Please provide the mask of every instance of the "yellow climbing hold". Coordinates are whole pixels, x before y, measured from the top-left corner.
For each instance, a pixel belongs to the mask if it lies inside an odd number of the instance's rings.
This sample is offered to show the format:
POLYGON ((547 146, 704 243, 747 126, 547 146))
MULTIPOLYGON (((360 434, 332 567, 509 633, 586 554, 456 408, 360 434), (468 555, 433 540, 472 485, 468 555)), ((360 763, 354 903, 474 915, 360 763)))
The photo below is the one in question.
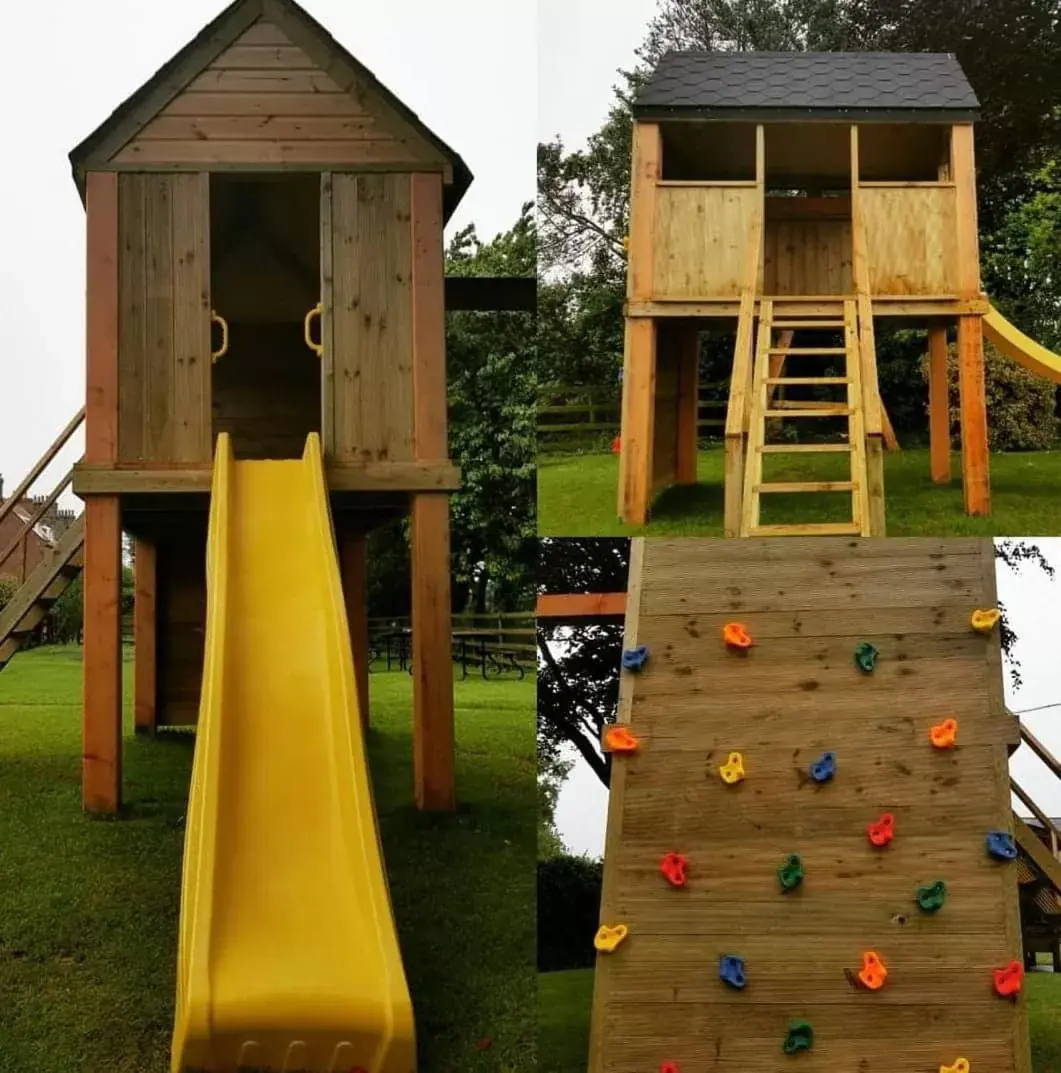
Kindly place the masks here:
POLYGON ((952 1065, 940 1067, 939 1073, 970 1073, 970 1063, 965 1057, 958 1057, 952 1065))
POLYGON ((731 785, 735 784, 741 781, 745 778, 745 771, 743 763, 743 755, 739 752, 731 752, 728 757, 727 762, 719 767, 719 772, 722 779, 726 784, 731 785))
POLYGON ((618 924, 613 926, 601 925, 594 938, 594 945, 597 950, 604 953, 612 953, 618 947, 627 936, 629 930, 625 924, 618 924))
POLYGON ((970 621, 972 628, 979 633, 989 633, 999 621, 1001 614, 998 609, 976 609, 972 614, 970 621))

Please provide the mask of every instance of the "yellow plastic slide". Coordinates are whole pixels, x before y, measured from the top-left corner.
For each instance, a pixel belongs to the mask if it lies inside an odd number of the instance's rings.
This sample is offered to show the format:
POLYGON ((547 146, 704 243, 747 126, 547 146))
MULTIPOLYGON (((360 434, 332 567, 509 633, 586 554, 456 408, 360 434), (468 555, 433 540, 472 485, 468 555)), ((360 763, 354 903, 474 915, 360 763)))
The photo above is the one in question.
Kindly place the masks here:
POLYGON ((357 704, 353 663, 325 487, 319 437, 309 436, 302 460, 234 462, 227 435, 219 436, 214 469, 208 543, 208 592, 204 675, 185 842, 172 1072, 256 1070, 341 1073, 414 1073, 415 1050, 412 1008, 402 965, 383 865, 357 704))
POLYGON ((1037 343, 1018 329, 992 306, 983 320, 984 335, 1000 352, 1040 376, 1061 384, 1061 357, 1037 343))

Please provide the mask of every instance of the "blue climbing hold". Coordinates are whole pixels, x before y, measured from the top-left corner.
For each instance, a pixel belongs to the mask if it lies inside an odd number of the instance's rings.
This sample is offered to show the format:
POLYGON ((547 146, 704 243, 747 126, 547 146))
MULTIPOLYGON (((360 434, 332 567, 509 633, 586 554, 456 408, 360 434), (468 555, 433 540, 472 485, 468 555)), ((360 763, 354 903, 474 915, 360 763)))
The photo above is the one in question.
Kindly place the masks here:
POLYGON ((746 984, 746 977, 744 960, 739 955, 721 955, 719 973, 720 979, 729 986, 738 989, 743 989, 746 984))
POLYGON ((810 766, 810 776, 815 782, 822 783, 826 782, 832 779, 836 771, 836 760, 834 752, 825 752, 821 758, 810 766))
POLYGON ((649 651, 647 646, 642 645, 630 650, 625 650, 622 654, 622 667, 627 670, 634 671, 640 671, 644 666, 648 658, 649 651))
POLYGON ((1004 831, 994 830, 987 833, 986 840, 986 847, 989 854, 994 858, 1005 861, 1012 861, 1018 856, 1018 850, 1012 835, 1004 831))

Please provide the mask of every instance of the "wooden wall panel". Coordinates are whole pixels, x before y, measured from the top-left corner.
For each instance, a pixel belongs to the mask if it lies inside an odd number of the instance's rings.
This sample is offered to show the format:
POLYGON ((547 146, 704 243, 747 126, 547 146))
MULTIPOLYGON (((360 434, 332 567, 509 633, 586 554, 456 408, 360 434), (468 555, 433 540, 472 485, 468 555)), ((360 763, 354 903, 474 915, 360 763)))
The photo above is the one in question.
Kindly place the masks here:
POLYGON ((680 362, 680 355, 676 348, 673 333, 668 332, 661 340, 657 361, 655 407, 655 418, 653 423, 652 482, 653 493, 675 482, 677 467, 678 405, 680 362))
POLYGON ((115 165, 153 167, 162 165, 199 166, 250 164, 399 166, 412 171, 412 165, 442 167, 440 152, 421 138, 408 138, 406 129, 384 110, 370 103, 374 98, 365 86, 348 93, 275 23, 256 22, 113 157, 115 165))
POLYGON ((875 295, 957 295, 959 288, 957 253, 958 248, 956 190, 952 187, 925 187, 863 188, 858 192, 864 222, 871 292, 875 295))
POLYGON ((626 923, 630 935, 614 954, 598 957, 590 1073, 626 1073, 674 1061, 680 1068, 772 1073, 782 1060, 781 1047, 789 1020, 808 1019, 815 1030, 814 1049, 798 1060, 811 1073, 937 1068, 965 1055, 975 1068, 1028 1073, 1025 1004, 1002 1001, 992 993, 991 970, 1021 957, 1016 874, 983 850, 988 829, 1012 830, 1006 744, 1016 728, 1002 706, 999 637, 975 634, 967 624, 972 609, 996 605, 993 544, 983 541, 797 539, 783 542, 634 541, 625 645, 646 644, 651 654, 643 672, 622 678, 618 713, 643 743, 637 754, 613 760, 601 923, 626 923), (883 990, 873 994, 850 983, 867 950, 878 952, 891 972, 883 990), (806 880, 799 890, 782 896, 775 870, 792 851, 802 854, 806 880), (959 749, 940 753, 929 746, 928 728, 952 714, 959 719, 959 749), (749 984, 745 991, 729 990, 717 976, 722 953, 744 957, 749 984), (670 850, 688 855, 687 886, 675 891, 659 875, 659 861, 670 850), (882 851, 869 845, 865 828, 886 810, 896 815, 896 841, 882 851), (947 884, 947 902, 935 916, 917 910, 916 888, 939 879, 947 884), (721 626, 742 621, 756 642, 746 655, 729 652, 721 641, 721 626), (810 782, 806 769, 827 749, 837 754, 837 776, 825 786, 810 782), (731 751, 743 752, 747 779, 726 787, 716 772, 731 751), (863 675, 852 662, 855 644, 870 640, 881 650, 876 672, 863 675))
POLYGON ((657 186, 654 245, 653 294, 654 298, 689 299, 739 296, 753 219, 759 204, 759 194, 754 186, 734 187, 683 185, 657 186))
POLYGON ((207 175, 126 174, 119 177, 119 414, 118 459, 122 462, 208 462, 211 457, 210 386, 210 319, 209 192, 207 175))
POLYGON ((192 726, 197 722, 202 681, 206 610, 205 533, 205 529, 185 532, 159 543, 157 554, 157 725, 192 726))
POLYGON ((763 293, 773 295, 836 295, 853 293, 851 223, 837 220, 810 220, 806 221, 768 221, 765 234, 764 273, 763 293))
POLYGON ((413 429, 412 309, 411 296, 412 248, 409 175, 334 174, 322 190, 331 203, 321 211, 322 225, 331 229, 321 240, 330 245, 331 276, 324 279, 325 341, 331 348, 329 363, 333 397, 322 404, 330 406, 335 459, 347 462, 406 461, 414 458, 413 429))

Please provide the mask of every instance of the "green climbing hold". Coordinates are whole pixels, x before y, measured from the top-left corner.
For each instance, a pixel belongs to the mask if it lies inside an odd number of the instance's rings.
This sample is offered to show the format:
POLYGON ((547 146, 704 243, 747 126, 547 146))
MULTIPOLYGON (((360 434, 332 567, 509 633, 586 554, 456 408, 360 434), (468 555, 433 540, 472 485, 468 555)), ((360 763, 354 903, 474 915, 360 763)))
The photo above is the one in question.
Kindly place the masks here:
POLYGON ((798 854, 790 854, 776 872, 783 892, 791 891, 800 885, 804 877, 804 871, 801 859, 798 854))
POLYGON ((873 644, 867 641, 863 641, 858 644, 854 651, 854 661, 859 670, 865 673, 873 673, 879 652, 873 644))
POLYGON ((937 911, 943 906, 946 894, 945 883, 941 880, 935 882, 928 886, 919 888, 917 892, 917 901, 920 909, 927 913, 933 913, 937 911))
POLYGON ((792 1054, 802 1050, 810 1050, 813 1045, 813 1029, 809 1022, 803 1021, 793 1021, 789 1026, 783 1045, 783 1053, 792 1054))

